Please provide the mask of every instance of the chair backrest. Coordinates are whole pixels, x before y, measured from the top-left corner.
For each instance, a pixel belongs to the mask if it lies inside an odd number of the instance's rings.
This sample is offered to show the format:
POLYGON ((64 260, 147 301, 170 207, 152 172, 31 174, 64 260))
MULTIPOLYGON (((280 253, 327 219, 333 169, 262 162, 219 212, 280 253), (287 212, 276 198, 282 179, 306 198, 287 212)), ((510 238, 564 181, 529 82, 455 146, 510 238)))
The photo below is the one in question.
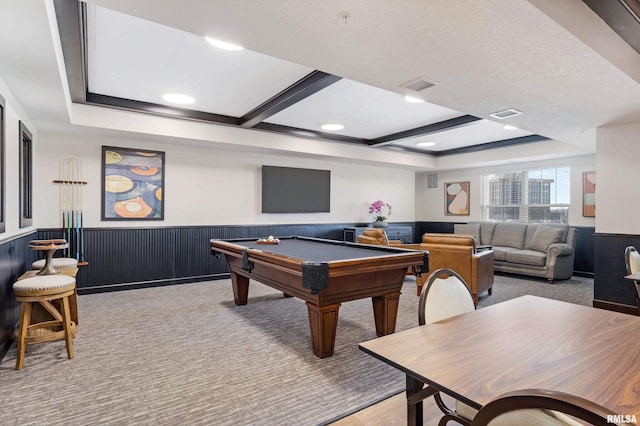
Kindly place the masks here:
MULTIPOLYGON (((547 413, 549 422, 542 421, 539 413, 535 418, 534 423, 526 423, 535 425, 548 424, 578 425, 574 418, 599 426, 622 425, 622 423, 617 423, 618 419, 627 420, 624 416, 620 416, 608 409, 588 400, 562 392, 537 389, 528 389, 505 393, 490 402, 477 412, 470 426, 506 425, 525 424, 513 417, 519 412, 528 412, 547 413)), ((623 424, 636 424, 627 422, 623 424)))
POLYGON ((431 273, 426 282, 421 294, 419 302, 419 325, 435 322, 441 320, 475 310, 475 306, 472 295, 467 284, 459 274, 452 270, 446 268, 442 268, 431 273))
POLYGON ((363 230, 363 235, 358 237, 358 242, 361 243, 372 244, 385 245, 389 245, 389 241, 386 232, 382 229, 376 228, 374 229, 367 229, 363 230))
MULTIPOLYGON (((628 246, 625 250, 625 260, 626 270, 627 274, 633 274, 640 271, 640 254, 634 246, 628 246)), ((640 302, 640 281, 634 281, 634 284, 636 300, 640 302)), ((637 308, 640 310, 640 303, 637 308)))
POLYGON ((640 271, 640 254, 634 246, 628 246, 625 250, 625 261, 627 274, 632 274, 640 271))
POLYGON ((422 237, 422 243, 437 244, 453 245, 470 246, 475 247, 477 243, 476 239, 474 235, 462 234, 454 234, 432 233, 425 233, 422 237))

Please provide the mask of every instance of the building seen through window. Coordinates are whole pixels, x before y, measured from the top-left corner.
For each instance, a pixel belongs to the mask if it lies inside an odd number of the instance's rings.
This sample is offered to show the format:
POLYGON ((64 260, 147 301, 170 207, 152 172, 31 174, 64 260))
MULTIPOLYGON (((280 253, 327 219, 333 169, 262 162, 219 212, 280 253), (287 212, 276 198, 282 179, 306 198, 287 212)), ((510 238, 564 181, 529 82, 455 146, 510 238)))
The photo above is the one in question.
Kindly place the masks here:
POLYGON ((569 167, 518 171, 487 175, 483 176, 483 219, 495 221, 515 221, 539 223, 568 223, 568 217, 570 193, 570 171, 569 167))

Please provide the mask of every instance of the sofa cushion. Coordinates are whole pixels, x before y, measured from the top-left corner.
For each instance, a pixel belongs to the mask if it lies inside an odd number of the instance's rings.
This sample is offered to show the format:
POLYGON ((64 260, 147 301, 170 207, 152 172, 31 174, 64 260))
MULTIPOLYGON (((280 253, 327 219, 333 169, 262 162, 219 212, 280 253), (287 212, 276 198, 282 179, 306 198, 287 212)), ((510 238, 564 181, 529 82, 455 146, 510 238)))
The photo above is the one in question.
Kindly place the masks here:
POLYGON ((496 224, 496 225, 491 244, 494 246, 511 247, 519 249, 524 248, 524 243, 527 224, 522 223, 500 222, 496 224))
POLYGON ((505 253, 505 260, 510 263, 521 264, 535 266, 545 266, 546 262, 546 254, 542 252, 538 251, 530 250, 513 250, 505 253))
POLYGON ((485 245, 491 245, 494 232, 496 224, 496 222, 480 222, 480 244, 485 245))
POLYGON ((555 243, 562 242, 562 238, 564 234, 564 230, 561 228, 551 227, 543 225, 539 225, 537 229, 530 241, 528 241, 524 248, 528 250, 534 250, 540 252, 546 252, 548 246, 555 243))
POLYGON ((454 224, 454 234, 460 234, 473 235, 477 243, 480 244, 481 239, 480 238, 480 224, 454 224))
POLYGON ((511 247, 493 246, 492 245, 492 249, 494 253, 494 260, 501 261, 506 261, 506 257, 507 253, 512 251, 516 251, 519 250, 511 247))
POLYGON ((530 223, 527 227, 525 238, 525 243, 523 248, 525 248, 526 249, 529 245, 533 237, 539 226, 539 224, 535 223, 530 223))

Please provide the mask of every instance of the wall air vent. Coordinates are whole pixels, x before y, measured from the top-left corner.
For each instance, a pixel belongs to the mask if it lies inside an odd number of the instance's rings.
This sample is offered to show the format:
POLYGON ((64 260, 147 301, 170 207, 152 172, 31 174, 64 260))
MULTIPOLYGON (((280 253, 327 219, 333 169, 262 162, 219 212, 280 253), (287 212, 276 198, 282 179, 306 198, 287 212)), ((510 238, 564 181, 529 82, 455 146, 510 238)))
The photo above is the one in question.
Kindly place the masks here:
POLYGON ((438 187, 438 174, 436 173, 428 173, 427 176, 427 189, 433 189, 438 187))
POLYGON ((499 119, 504 119, 508 118, 522 114, 522 112, 511 108, 512 109, 508 109, 490 114, 490 116, 499 119))
POLYGON ((404 87, 410 90, 417 92, 419 92, 435 85, 434 83, 421 79, 414 81, 405 85, 404 87))

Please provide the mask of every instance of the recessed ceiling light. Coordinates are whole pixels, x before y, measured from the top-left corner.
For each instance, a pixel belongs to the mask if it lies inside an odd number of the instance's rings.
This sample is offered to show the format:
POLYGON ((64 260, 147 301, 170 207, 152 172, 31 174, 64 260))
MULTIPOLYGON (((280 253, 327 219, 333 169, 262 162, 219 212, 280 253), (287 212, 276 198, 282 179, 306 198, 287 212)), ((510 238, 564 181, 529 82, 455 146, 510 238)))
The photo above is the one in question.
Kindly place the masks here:
POLYGON ((404 97, 405 101, 411 103, 423 103, 424 101, 424 100, 414 97, 408 95, 404 97))
POLYGON ((429 147, 434 146, 437 144, 434 142, 420 142, 416 143, 416 146, 421 147, 429 147))
POLYGON ((217 47, 221 49, 233 51, 243 50, 244 48, 242 46, 222 41, 208 37, 205 37, 206 41, 213 45, 213 46, 217 47))
POLYGON ((517 130, 518 128, 516 126, 507 124, 506 126, 505 124, 503 128, 506 130, 517 130))
POLYGON ((171 94, 167 94, 163 95, 163 99, 168 102, 179 104, 190 104, 194 102, 194 98, 190 96, 182 94, 170 93, 171 94))
POLYGON ((343 125, 339 124, 327 123, 329 124, 324 124, 320 127, 324 130, 331 131, 338 131, 343 129, 344 127, 343 125))

